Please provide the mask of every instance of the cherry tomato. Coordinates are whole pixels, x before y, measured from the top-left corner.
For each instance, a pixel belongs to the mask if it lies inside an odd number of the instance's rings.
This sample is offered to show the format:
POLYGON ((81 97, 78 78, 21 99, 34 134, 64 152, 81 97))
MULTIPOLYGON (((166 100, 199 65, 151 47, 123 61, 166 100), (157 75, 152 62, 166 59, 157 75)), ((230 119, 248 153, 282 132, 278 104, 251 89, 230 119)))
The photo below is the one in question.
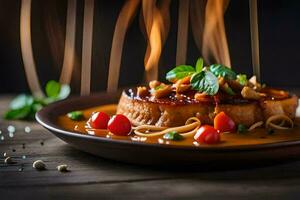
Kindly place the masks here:
POLYGON ((213 144, 221 142, 220 141, 220 133, 213 127, 208 125, 205 125, 201 126, 195 135, 194 138, 197 142, 209 144, 213 144))
POLYGON ((110 118, 106 113, 102 112, 98 112, 94 113, 91 117, 90 124, 92 127, 92 128, 99 129, 107 129, 108 122, 110 119, 110 118))
POLYGON ((218 130, 222 133, 223 132, 233 132, 235 130, 236 126, 234 121, 227 115, 223 112, 221 112, 217 114, 214 119, 214 128, 218 130))
POLYGON ((131 123, 127 117, 121 114, 117 114, 110 119, 108 123, 108 130, 112 133, 116 135, 123 136, 128 135, 130 133, 131 129, 131 123))

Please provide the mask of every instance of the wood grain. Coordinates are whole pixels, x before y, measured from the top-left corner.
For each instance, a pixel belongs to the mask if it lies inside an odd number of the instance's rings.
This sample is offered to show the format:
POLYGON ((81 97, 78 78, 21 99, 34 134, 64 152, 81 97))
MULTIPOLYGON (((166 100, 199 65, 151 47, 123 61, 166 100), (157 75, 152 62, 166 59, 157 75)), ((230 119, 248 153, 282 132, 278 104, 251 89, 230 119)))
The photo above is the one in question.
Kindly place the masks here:
MULTIPOLYGON (((76 199, 86 198, 93 199, 129 198, 182 199, 194 199, 198 197, 205 199, 259 198, 285 199, 296 198, 300 195, 300 161, 285 163, 274 163, 270 165, 257 167, 251 166, 240 169, 208 169, 203 166, 196 166, 192 168, 179 169, 174 166, 163 168, 153 168, 131 165, 105 160, 79 151, 64 143, 34 122, 6 121, 0 119, 0 128, 5 139, 0 141, 0 185, 1 199, 20 199, 35 198, 51 199, 55 198, 76 199), (32 168, 32 162, 39 159, 45 161, 48 170, 38 171, 32 168), (6 152, 15 159, 18 163, 8 165, 3 162, 3 152, 6 152), (60 164, 67 164, 71 171, 67 173, 58 172, 55 167, 60 164), (9 138, 6 130, 8 125, 14 125, 17 129, 13 138, 9 138), (23 132, 25 126, 30 126, 33 130, 29 133, 23 132), (21 166, 25 169, 21 172, 18 171, 21 166), (27 155, 26 159, 21 159, 22 155, 27 155), (25 149, 22 148, 25 142, 25 149)), ((0 110, 2 114, 11 98, 2 96, 0 102, 0 110)))

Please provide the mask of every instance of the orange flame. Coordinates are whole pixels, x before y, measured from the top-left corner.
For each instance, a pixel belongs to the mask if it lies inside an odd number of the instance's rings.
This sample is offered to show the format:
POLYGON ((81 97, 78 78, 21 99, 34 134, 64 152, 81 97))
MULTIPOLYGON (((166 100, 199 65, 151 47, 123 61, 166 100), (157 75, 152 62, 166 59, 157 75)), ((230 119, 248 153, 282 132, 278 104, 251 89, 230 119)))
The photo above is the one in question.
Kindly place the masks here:
POLYGON ((170 23, 169 8, 170 4, 170 0, 159 1, 159 2, 155 1, 143 0, 143 14, 148 43, 144 61, 145 65, 145 73, 146 71, 145 77, 147 82, 158 78, 158 65, 163 45, 165 41, 168 34, 170 23))
POLYGON ((216 62, 223 64, 229 67, 231 66, 229 51, 226 36, 224 21, 224 14, 227 7, 229 3, 229 0, 207 0, 205 11, 205 21, 203 35, 203 40, 202 53, 204 58, 208 63, 212 63, 211 57, 213 57, 216 62))

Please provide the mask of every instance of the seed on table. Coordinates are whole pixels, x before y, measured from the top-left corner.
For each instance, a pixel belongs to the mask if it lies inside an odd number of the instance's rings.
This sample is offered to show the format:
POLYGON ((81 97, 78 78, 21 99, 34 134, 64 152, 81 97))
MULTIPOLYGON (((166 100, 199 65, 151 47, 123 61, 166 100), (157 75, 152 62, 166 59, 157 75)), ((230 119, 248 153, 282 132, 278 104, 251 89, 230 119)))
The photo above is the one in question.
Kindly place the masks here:
POLYGON ((8 132, 15 132, 16 128, 14 126, 10 125, 7 127, 8 132))
POLYGON ((24 129, 25 133, 30 133, 31 132, 31 128, 28 126, 27 125, 24 129))
POLYGON ((2 134, 2 130, 0 130, 0 134, 2 134))
POLYGON ((16 150, 14 149, 12 149, 12 152, 16 152, 16 150))
POLYGON ((25 143, 23 143, 22 146, 23 149, 25 149, 25 143))
POLYGON ((7 157, 8 154, 5 152, 3 154, 4 157, 7 157))
POLYGON ((14 133, 13 132, 9 132, 9 136, 10 138, 14 137, 14 133))
POLYGON ((61 164, 63 165, 58 165, 57 167, 58 171, 63 172, 68 172, 69 170, 68 171, 68 166, 65 164, 61 164))
POLYGON ((20 172, 22 172, 24 169, 23 165, 17 170, 20 172))
POLYGON ((43 146, 44 144, 43 140, 42 142, 41 140, 40 145, 43 146))
POLYGON ((2 135, 0 139, 3 140, 5 139, 3 135, 2 135))
POLYGON ((24 155, 23 154, 22 159, 26 159, 26 155, 24 155))
POLYGON ((37 170, 45 170, 46 168, 46 167, 45 163, 41 160, 38 160, 33 163, 33 168, 35 168, 37 170))
POLYGON ((8 164, 12 164, 13 162, 13 161, 11 157, 7 157, 6 159, 5 157, 4 163, 8 164))

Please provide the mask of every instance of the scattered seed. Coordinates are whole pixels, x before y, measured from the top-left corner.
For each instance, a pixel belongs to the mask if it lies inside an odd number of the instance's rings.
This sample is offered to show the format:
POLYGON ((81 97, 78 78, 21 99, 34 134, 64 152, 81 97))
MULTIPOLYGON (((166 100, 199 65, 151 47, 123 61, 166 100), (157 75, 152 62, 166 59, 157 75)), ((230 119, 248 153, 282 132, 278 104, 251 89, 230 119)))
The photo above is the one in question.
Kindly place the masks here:
POLYGON ((13 161, 11 157, 7 157, 6 159, 5 157, 4 163, 8 164, 12 164, 13 162, 13 161))
POLYGON ((22 159, 26 159, 26 155, 24 155, 23 154, 22 159))
POLYGON ((30 133, 31 132, 31 128, 28 126, 27 125, 24 129, 25 133, 30 133))
POLYGON ((63 172, 68 172, 69 170, 68 171, 68 166, 65 164, 61 164, 63 165, 58 165, 57 167, 58 171, 63 172))
POLYGON ((0 129, 0 134, 2 134, 2 131, 0 129))
POLYGON ((16 152, 16 149, 12 149, 12 152, 16 152))
POLYGON ((45 170, 46 168, 46 167, 45 163, 41 160, 38 160, 33 163, 33 168, 35 168, 37 170, 45 170))
POLYGON ((7 157, 8 154, 5 152, 3 154, 4 157, 7 157))
POLYGON ((5 139, 3 135, 2 135, 0 139, 3 140, 5 139))
POLYGON ((10 125, 7 127, 8 132, 15 132, 16 128, 14 126, 10 125))
POLYGON ((24 168, 23 167, 22 165, 18 170, 20 172, 22 172, 24 168))
POLYGON ((44 144, 43 140, 42 142, 41 140, 40 145, 43 146, 44 144))
POLYGON ((9 132, 9 136, 10 138, 14 137, 14 132, 9 132))
POLYGON ((26 148, 25 143, 22 144, 22 145, 23 150, 24 149, 26 148))

